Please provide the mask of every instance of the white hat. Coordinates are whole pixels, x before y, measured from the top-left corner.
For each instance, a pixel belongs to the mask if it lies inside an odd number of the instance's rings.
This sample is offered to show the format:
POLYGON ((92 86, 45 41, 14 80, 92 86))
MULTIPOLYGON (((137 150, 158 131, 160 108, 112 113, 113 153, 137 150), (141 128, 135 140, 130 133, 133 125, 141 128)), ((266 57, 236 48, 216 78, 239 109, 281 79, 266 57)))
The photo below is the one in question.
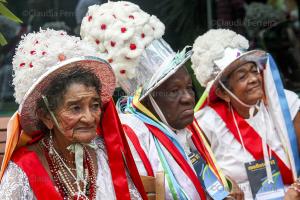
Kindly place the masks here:
POLYGON ((240 35, 230 30, 222 29, 212 29, 203 35, 199 36, 195 41, 193 45, 193 54, 191 57, 192 67, 200 84, 204 87, 214 88, 220 78, 226 76, 238 67, 245 63, 250 61, 256 63, 260 66, 264 65, 266 61, 266 52, 259 50, 246 51, 249 47, 249 43, 247 39, 240 35))
POLYGON ((177 55, 171 48, 162 38, 165 28, 164 24, 160 22, 156 16, 151 16, 140 9, 138 5, 123 0, 118 2, 110 2, 100 5, 90 6, 87 13, 82 22, 81 29, 81 37, 85 40, 95 45, 99 52, 102 53, 102 57, 110 63, 115 72, 119 84, 127 94, 133 95, 137 87, 144 85, 144 90, 141 99, 159 85, 164 80, 172 74, 189 58, 190 54, 184 52, 177 55))
POLYGON ((36 33, 31 33, 23 37, 16 51, 16 53, 13 59, 13 66, 14 74, 13 83, 15 90, 15 94, 16 102, 20 104, 19 109, 21 127, 29 134, 37 130, 38 116, 37 118, 36 111, 37 101, 41 96, 42 92, 47 88, 52 81, 58 74, 66 72, 70 70, 78 69, 79 67, 90 70, 93 73, 98 77, 101 84, 101 89, 100 94, 103 104, 107 103, 110 99, 115 88, 115 78, 112 70, 107 62, 99 58, 95 49, 82 41, 77 37, 69 36, 63 31, 56 31, 48 29, 46 30, 41 30, 36 33))

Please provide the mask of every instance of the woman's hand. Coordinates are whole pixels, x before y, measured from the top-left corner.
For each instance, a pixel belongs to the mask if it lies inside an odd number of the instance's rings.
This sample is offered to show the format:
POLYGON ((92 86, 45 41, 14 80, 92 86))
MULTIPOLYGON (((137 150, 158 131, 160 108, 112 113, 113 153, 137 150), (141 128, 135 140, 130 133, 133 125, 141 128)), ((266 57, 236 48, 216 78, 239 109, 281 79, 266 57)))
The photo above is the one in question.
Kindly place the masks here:
MULTIPOLYGON (((234 199, 237 200, 244 200, 244 193, 240 188, 236 182, 229 178, 230 181, 232 185, 232 188, 229 195, 227 195, 229 196, 224 199, 229 200, 231 199, 232 200, 234 199)), ((228 180, 228 177, 227 178, 228 180)))
POLYGON ((284 200, 296 200, 300 199, 300 187, 299 178, 296 182, 291 185, 285 195, 284 200))

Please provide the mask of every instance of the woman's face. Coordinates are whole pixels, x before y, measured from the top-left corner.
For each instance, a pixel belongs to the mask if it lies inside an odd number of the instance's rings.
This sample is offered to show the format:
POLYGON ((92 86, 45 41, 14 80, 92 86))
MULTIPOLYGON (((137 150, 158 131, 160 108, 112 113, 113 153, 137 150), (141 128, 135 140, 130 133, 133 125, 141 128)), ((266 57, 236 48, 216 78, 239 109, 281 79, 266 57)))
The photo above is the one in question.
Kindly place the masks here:
POLYGON ((77 83, 72 83, 68 88, 65 93, 63 98, 63 102, 60 104, 55 113, 59 126, 60 126, 58 130, 56 125, 54 129, 55 133, 62 134, 65 138, 71 142, 87 143, 96 137, 96 132, 97 126, 100 122, 101 110, 101 101, 100 97, 96 91, 95 87, 88 87, 83 84, 77 83))
MULTIPOLYGON (((255 63, 250 62, 240 66, 237 70, 233 71, 229 78, 229 89, 243 102, 250 105, 254 105, 259 100, 263 98, 262 76, 259 72, 255 63)), ((231 96, 231 101, 234 101, 231 96)))

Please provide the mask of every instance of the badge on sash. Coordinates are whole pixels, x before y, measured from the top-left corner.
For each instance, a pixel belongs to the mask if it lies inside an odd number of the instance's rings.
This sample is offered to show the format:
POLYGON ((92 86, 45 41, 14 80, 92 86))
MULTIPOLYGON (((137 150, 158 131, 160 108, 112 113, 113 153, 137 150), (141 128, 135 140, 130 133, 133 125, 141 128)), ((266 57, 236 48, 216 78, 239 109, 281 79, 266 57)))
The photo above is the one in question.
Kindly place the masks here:
POLYGON ((253 161, 245 164, 246 169, 252 193, 254 199, 259 200, 282 200, 284 197, 284 186, 280 172, 278 167, 277 162, 273 157, 270 161, 271 168, 272 172, 273 180, 274 183, 268 183, 266 169, 264 160, 253 161))
POLYGON ((209 195, 209 196, 215 200, 219 200, 223 199, 229 195, 229 194, 225 189, 221 183, 217 178, 205 161, 200 155, 198 152, 193 152, 189 154, 189 157, 194 168, 196 172, 197 176, 205 190, 209 195))

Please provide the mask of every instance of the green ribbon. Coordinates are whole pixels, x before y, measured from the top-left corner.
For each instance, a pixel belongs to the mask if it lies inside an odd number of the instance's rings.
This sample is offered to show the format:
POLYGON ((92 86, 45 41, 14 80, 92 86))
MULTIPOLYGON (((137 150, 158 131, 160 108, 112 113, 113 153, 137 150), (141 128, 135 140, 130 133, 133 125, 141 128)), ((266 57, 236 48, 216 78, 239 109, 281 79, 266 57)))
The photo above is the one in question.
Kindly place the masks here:
MULTIPOLYGON (((75 159, 76 171, 77 181, 82 181, 84 180, 84 176, 83 159, 83 145, 82 143, 74 143, 67 147, 67 151, 68 150, 75 154, 75 159)), ((96 149, 97 146, 94 144, 83 144, 85 145, 90 147, 94 149, 96 149)))

